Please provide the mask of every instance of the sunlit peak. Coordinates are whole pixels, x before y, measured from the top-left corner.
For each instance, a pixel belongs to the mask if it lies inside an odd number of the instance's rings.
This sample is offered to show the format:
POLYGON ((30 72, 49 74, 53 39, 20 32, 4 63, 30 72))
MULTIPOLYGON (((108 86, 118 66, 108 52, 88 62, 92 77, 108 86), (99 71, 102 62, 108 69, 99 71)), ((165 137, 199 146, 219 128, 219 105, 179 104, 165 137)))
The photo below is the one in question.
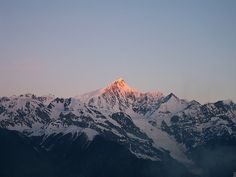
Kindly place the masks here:
POLYGON ((114 84, 118 84, 116 83, 121 84, 125 84, 125 80, 123 78, 119 78, 112 83, 114 84))
POLYGON ((120 77, 120 78, 115 81, 119 82, 124 82, 124 79, 120 77))
POLYGON ((106 88, 108 90, 113 89, 111 90, 115 89, 118 89, 125 92, 137 92, 135 89, 131 88, 128 86, 123 78, 119 78, 112 83, 106 88))

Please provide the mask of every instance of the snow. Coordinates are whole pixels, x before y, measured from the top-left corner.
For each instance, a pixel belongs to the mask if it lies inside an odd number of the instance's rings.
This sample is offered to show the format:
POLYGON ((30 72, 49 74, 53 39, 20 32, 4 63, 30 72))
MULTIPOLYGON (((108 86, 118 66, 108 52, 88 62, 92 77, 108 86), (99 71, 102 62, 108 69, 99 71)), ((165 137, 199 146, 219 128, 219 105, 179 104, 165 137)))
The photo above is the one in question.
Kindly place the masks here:
POLYGON ((168 100, 168 101, 162 104, 161 105, 159 109, 156 111, 161 112, 169 112, 173 114, 177 113, 177 112, 181 111, 185 108, 186 108, 188 104, 184 101, 183 100, 179 100, 173 96, 168 100))
POLYGON ((169 94, 172 96, 166 96, 170 98, 169 99, 161 103, 159 107, 150 115, 148 115, 148 118, 154 121, 159 127, 160 128, 162 121, 165 121, 165 124, 166 122, 168 126, 170 123, 170 118, 174 115, 175 115, 179 112, 184 110, 189 104, 187 101, 183 100, 182 100, 178 98, 172 94, 169 94))
POLYGON ((137 126, 144 132, 148 135, 148 137, 152 139, 154 143, 153 145, 158 149, 164 149, 169 151, 171 156, 172 157, 177 160, 186 164, 190 164, 192 163, 191 160, 189 160, 185 154, 186 150, 185 146, 176 142, 175 140, 166 133, 164 132, 159 128, 153 126, 144 119, 141 119, 137 118, 132 120, 134 121, 134 122, 136 126, 137 126))
POLYGON ((125 93, 133 93, 139 95, 140 93, 135 89, 128 86, 122 78, 119 78, 107 86, 107 87, 90 92, 86 93, 82 95, 77 96, 74 98, 81 100, 82 102, 86 102, 91 99, 93 98, 97 99, 102 96, 102 94, 108 93, 109 91, 113 91, 114 89, 119 90, 121 95, 124 96, 127 94, 125 93))
POLYGON ((141 159, 145 159, 155 161, 161 161, 161 159, 157 157, 154 157, 150 156, 135 152, 132 151, 132 149, 129 149, 130 151, 131 152, 137 157, 141 159))
POLYGON ((50 124, 50 125, 45 128, 47 129, 39 129, 41 128, 36 129, 32 132, 29 131, 29 136, 44 136, 44 141, 51 135, 58 134, 62 133, 62 136, 68 134, 72 134, 73 138, 75 138, 82 134, 83 132, 87 137, 89 142, 93 140, 95 136, 99 134, 98 132, 90 128, 83 128, 73 125, 66 127, 61 126, 61 124, 57 124, 60 126, 55 126, 55 124, 50 124))
POLYGON ((43 104, 47 106, 56 98, 55 95, 51 94, 47 94, 49 95, 44 95, 40 97, 44 98, 43 104))
POLYGON ((59 102, 59 103, 54 102, 53 104, 54 106, 52 110, 51 108, 50 117, 54 119, 58 119, 60 114, 62 114, 60 113, 64 111, 64 103, 59 102))
POLYGON ((121 78, 117 79, 119 80, 116 80, 109 85, 108 84, 107 88, 104 89, 106 90, 110 90, 116 88, 122 91, 123 92, 132 92, 136 93, 139 92, 135 89, 128 86, 125 81, 121 78))
POLYGON ((142 139, 130 133, 127 133, 128 136, 133 139, 139 140, 141 142, 148 141, 143 139, 142 139))
POLYGON ((90 92, 80 95, 73 97, 76 99, 80 100, 82 102, 87 102, 90 98, 97 97, 104 93, 104 89, 100 89, 90 92))
POLYGON ((232 100, 228 99, 227 100, 223 100, 223 102, 224 104, 229 105, 234 103, 232 100))
POLYGON ((87 136, 89 141, 92 141, 93 140, 95 136, 99 134, 98 132, 94 130, 89 128, 85 128, 85 130, 84 128, 82 132, 84 132, 87 136))

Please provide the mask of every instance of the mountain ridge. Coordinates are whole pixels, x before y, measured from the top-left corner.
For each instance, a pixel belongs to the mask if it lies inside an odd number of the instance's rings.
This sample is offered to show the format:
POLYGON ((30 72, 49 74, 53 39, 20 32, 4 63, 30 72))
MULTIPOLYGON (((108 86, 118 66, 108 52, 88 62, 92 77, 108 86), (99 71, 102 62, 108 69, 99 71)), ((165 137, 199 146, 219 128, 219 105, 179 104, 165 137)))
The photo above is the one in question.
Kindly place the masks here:
POLYGON ((28 94, 17 96, 0 98, 0 128, 10 130, 16 131, 30 139, 37 140, 36 145, 48 152, 54 151, 54 143, 61 139, 68 136, 71 142, 75 141, 84 134, 89 145, 98 136, 122 146, 138 158, 162 162, 166 158, 175 160, 188 167, 197 166, 193 154, 197 152, 196 150, 202 147, 208 146, 214 142, 226 142, 234 147, 236 140, 236 106, 234 102, 230 101, 219 101, 215 103, 201 104, 194 100, 192 101, 181 99, 172 93, 166 96, 159 92, 153 93, 142 93, 128 86, 123 79, 118 79, 110 84, 106 87, 97 91, 88 93, 78 97, 64 98, 55 97, 51 95, 39 97, 33 94, 28 94))

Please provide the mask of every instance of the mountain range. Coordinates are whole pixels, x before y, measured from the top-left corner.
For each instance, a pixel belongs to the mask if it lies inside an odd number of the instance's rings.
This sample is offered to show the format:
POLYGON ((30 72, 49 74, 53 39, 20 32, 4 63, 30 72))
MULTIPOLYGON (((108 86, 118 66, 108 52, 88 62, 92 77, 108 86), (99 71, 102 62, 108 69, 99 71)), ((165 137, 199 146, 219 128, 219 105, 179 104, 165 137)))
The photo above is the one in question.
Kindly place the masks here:
POLYGON ((81 95, 69 98, 60 98, 52 95, 44 96, 38 96, 30 94, 0 98, 0 177, 26 177, 30 176, 67 177, 154 177, 185 177, 189 176, 204 177, 232 177, 236 167, 236 104, 230 100, 224 100, 213 103, 201 104, 194 100, 190 101, 179 98, 172 93, 165 95, 160 92, 151 92, 143 93, 127 85, 122 78, 113 82, 104 88, 81 95))

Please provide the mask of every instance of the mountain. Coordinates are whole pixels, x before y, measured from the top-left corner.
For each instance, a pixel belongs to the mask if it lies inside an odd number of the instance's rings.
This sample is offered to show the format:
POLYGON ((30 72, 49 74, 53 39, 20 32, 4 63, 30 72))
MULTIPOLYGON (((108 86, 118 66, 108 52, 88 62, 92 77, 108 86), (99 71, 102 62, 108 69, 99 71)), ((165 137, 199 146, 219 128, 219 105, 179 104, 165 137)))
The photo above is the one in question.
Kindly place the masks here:
POLYGON ((226 176, 231 176, 236 169, 236 105, 233 101, 227 100, 202 105, 196 101, 190 101, 179 98, 172 93, 166 96, 159 92, 153 92, 143 93, 128 86, 121 77, 104 88, 71 98, 60 98, 52 95, 44 96, 38 96, 31 94, 0 98, 0 142, 4 146, 0 146, 1 160, 0 166, 4 168, 0 176, 35 176, 43 174, 43 176, 127 176, 131 177, 158 176, 226 176), (20 166, 14 163, 25 157, 25 163, 20 166), (28 174, 23 171, 28 167, 31 169, 28 174))

